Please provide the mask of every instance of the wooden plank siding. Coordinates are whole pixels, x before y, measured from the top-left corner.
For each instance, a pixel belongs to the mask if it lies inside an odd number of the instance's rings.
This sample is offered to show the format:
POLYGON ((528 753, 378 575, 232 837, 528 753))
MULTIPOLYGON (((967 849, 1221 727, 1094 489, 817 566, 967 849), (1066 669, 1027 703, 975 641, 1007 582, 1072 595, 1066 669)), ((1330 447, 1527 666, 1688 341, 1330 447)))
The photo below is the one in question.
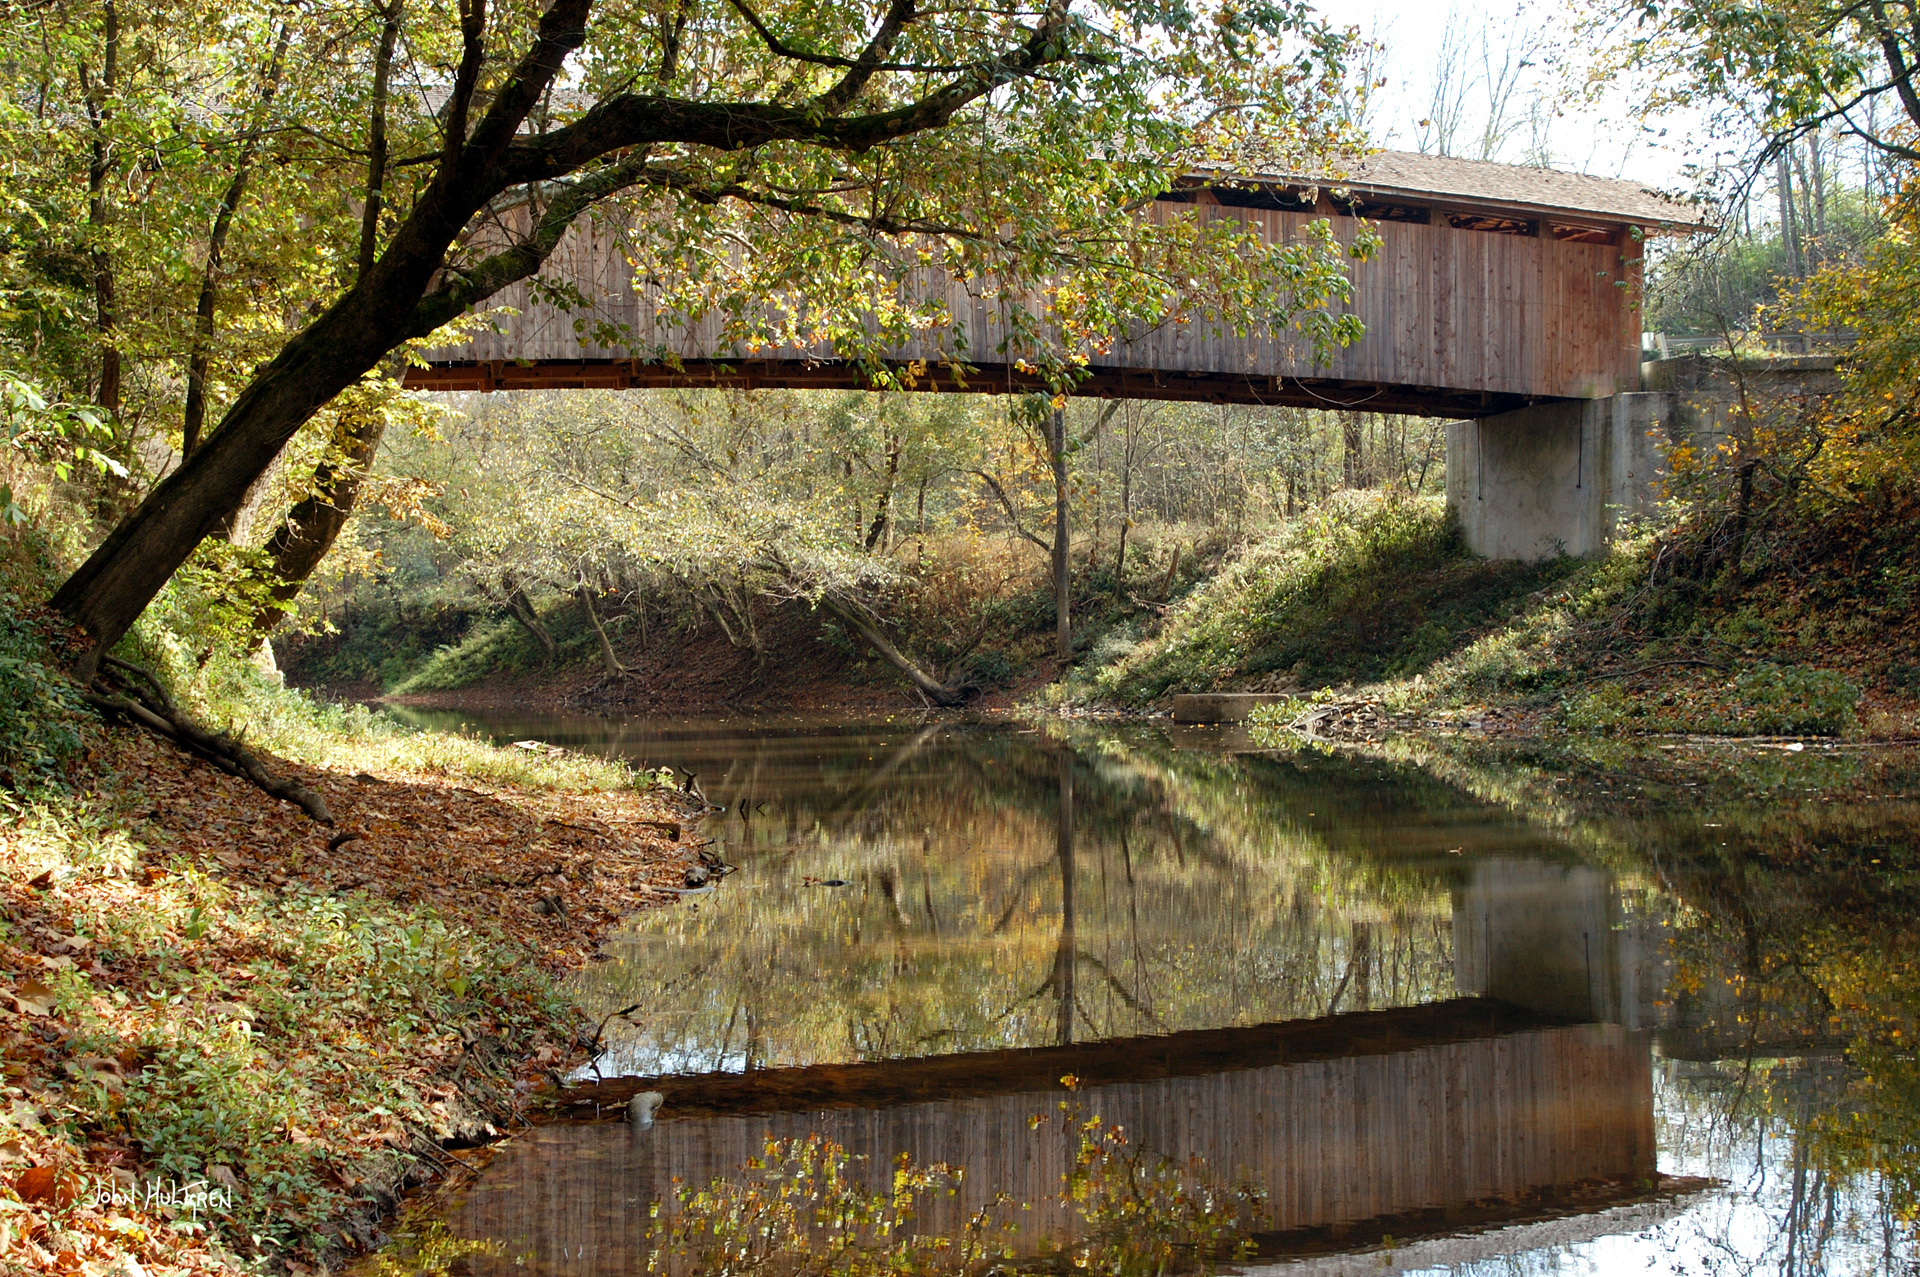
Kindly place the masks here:
MULTIPOLYGON (((1084 394, 1340 406, 1464 417, 1484 415, 1539 401, 1598 397, 1637 387, 1640 342, 1637 256, 1625 224, 1612 229, 1610 244, 1454 228, 1438 214, 1430 224, 1388 221, 1375 224, 1383 245, 1372 261, 1352 264, 1352 310, 1366 325, 1366 336, 1320 365, 1297 337, 1241 339, 1209 323, 1170 323, 1131 336, 1094 357, 1084 394)), ((481 390, 563 386, 639 386, 693 384, 856 386, 859 378, 822 348, 751 352, 721 343, 718 318, 672 332, 656 319, 653 300, 635 287, 616 227, 591 221, 576 226, 555 250, 541 279, 587 298, 590 308, 570 312, 547 302, 548 288, 522 283, 504 290, 492 302, 519 312, 458 345, 429 351, 430 368, 410 371, 408 383, 422 388, 481 390), (650 356, 660 347, 679 357, 679 370, 650 356)), ((1005 390, 1029 385, 994 352, 1004 334, 998 302, 947 283, 948 304, 964 323, 970 390, 1005 390)), ((1160 203, 1152 215, 1235 218, 1257 227, 1271 241, 1297 238, 1308 221, 1328 216, 1342 242, 1350 243, 1358 224, 1323 202, 1314 213, 1160 203)), ((954 353, 930 340, 915 340, 893 353, 895 360, 940 363, 954 353)), ((959 389, 951 378, 935 375, 926 388, 959 389)))
MULTIPOLYGON (((1130 1143, 1181 1163, 1198 1156, 1221 1181, 1258 1184, 1268 1196, 1261 1232, 1288 1234, 1477 1208, 1524 1218, 1537 1198, 1588 1184, 1642 1185, 1656 1173, 1650 1050, 1647 1035, 1604 1024, 1535 1030, 1380 1053, 1085 1086, 1076 1097, 1087 1113, 1124 1128, 1130 1143)), ((898 1154, 966 1169, 955 1195, 929 1195, 917 1203, 916 1232, 952 1236, 968 1216, 1009 1193, 1023 1249, 1072 1237, 1071 1217, 1058 1202, 1063 1176, 1074 1164, 1077 1132, 1063 1128, 1058 1089, 864 1108, 845 1107, 673 1119, 671 1102, 651 1130, 606 1123, 545 1126, 505 1144, 478 1183, 453 1197, 445 1216, 455 1234, 501 1240, 505 1253, 475 1271, 633 1272, 644 1263, 649 1206, 658 1200, 671 1210, 674 1185, 701 1187, 763 1155, 768 1140, 825 1135, 857 1157, 848 1174, 884 1188, 898 1154)))

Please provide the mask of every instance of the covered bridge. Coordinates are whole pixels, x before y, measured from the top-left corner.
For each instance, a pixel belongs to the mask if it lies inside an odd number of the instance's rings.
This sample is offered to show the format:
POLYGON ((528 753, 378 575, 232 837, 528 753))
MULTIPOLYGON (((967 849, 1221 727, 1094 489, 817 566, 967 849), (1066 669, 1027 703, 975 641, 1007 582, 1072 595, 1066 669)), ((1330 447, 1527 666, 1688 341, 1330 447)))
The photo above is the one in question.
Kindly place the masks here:
MULTIPOLYGON (((1340 238, 1350 241, 1360 217, 1374 223, 1383 243, 1377 257, 1353 267, 1355 293, 1349 308, 1366 324, 1366 337, 1317 365, 1308 349, 1282 338, 1239 339, 1200 324, 1165 325, 1123 341, 1095 361, 1079 393, 1108 397, 1287 405, 1479 418, 1535 404, 1610 396, 1639 386, 1641 246, 1646 235, 1701 229, 1698 212, 1628 181, 1398 152, 1371 155, 1338 181, 1285 176, 1193 177, 1156 201, 1154 216, 1178 216, 1192 209, 1257 224, 1270 240, 1291 239, 1310 220, 1330 217, 1340 238)), ((429 367, 409 370, 408 386, 436 390, 722 386, 774 388, 863 388, 860 370, 813 350, 744 353, 720 348, 717 320, 679 334, 663 335, 611 228, 581 224, 558 247, 542 276, 558 290, 516 285, 494 299, 521 312, 492 333, 428 353, 429 367), (679 368, 594 344, 593 333, 629 331, 640 348, 663 344, 681 357, 679 368), (592 309, 560 310, 541 297, 578 291, 592 309)), ((922 388, 987 390, 1023 387, 1028 379, 990 360, 1002 336, 997 305, 955 288, 953 310, 967 320, 972 361, 963 387, 942 369, 920 381, 922 388)), ((898 361, 939 362, 945 352, 931 345, 898 350, 898 361)))

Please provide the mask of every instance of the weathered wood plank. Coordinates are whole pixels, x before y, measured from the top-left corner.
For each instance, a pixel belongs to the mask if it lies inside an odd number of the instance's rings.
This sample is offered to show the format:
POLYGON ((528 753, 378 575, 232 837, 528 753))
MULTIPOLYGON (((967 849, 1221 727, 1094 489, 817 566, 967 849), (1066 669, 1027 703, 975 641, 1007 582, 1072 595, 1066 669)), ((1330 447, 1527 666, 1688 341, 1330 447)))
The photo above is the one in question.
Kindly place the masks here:
MULTIPOLYGON (((1375 228, 1384 243, 1375 260, 1353 266, 1354 297, 1347 307, 1367 325, 1367 336, 1319 366, 1294 337, 1244 339, 1200 323, 1164 325, 1135 335, 1093 358, 1096 387, 1137 376, 1142 397, 1151 397, 1156 378, 1191 376, 1250 378, 1244 387, 1215 386, 1212 397, 1249 397, 1295 390, 1297 402, 1315 401, 1301 386, 1323 386, 1325 394, 1398 387, 1388 410, 1403 411, 1427 392, 1447 415, 1461 415, 1476 395, 1503 396, 1494 411, 1521 400, 1587 397, 1630 387, 1637 375, 1639 333, 1637 248, 1621 227, 1612 245, 1454 229, 1441 218, 1434 224, 1384 222, 1375 228)), ((760 364, 829 368, 831 352, 818 347, 755 352, 723 345, 715 317, 677 330, 655 314, 656 298, 634 284, 616 226, 592 221, 575 227, 555 252, 542 279, 590 299, 588 308, 570 313, 524 282, 495 297, 499 329, 429 353, 432 369, 411 378, 416 385, 452 386, 453 371, 498 363, 519 365, 518 379, 467 375, 462 388, 562 383, 581 374, 556 372, 552 383, 542 383, 539 368, 648 361, 661 349, 691 361, 755 359, 760 364)), ((981 389, 1003 389, 995 349, 1006 335, 999 302, 955 283, 927 278, 929 292, 944 295, 966 334, 966 359, 983 369, 981 389)), ((1269 237, 1297 238, 1312 217, 1304 213, 1155 205, 1155 216, 1227 216, 1259 228, 1269 237)), ((954 353, 927 337, 903 345, 897 358, 939 361, 954 353)), ((1335 216, 1334 228, 1349 243, 1357 223, 1335 216)), ((652 384, 644 376, 610 377, 610 384, 652 384)))
MULTIPOLYGON (((1183 1163, 1197 1155, 1221 1178, 1249 1180, 1266 1188, 1271 1230, 1326 1228, 1415 1212, 1456 1210, 1493 1199, 1523 1204, 1531 1195, 1595 1180, 1630 1182, 1651 1173, 1655 1154, 1647 1037, 1611 1025, 1543 1029, 1385 1053, 1241 1067, 1230 1071, 1088 1085, 1075 1098, 1086 1114, 1122 1128, 1131 1144, 1183 1163)), ((1078 1131, 1061 1120, 1058 1090, 921 1101, 902 1105, 675 1118, 671 1101, 651 1131, 610 1123, 542 1128, 505 1146, 479 1184, 456 1199, 447 1215, 456 1232, 506 1241, 506 1254, 577 1258, 585 1240, 599 1244, 600 1259, 566 1265, 574 1273, 630 1271, 652 1200, 670 1199, 673 1184, 702 1185, 762 1154, 768 1139, 823 1134, 857 1156, 849 1174, 881 1186, 899 1153, 967 1169, 956 1194, 922 1200, 915 1229, 945 1236, 1003 1192, 1033 1208, 1015 1211, 1024 1247, 1070 1235, 1070 1220, 1055 1198, 1074 1157, 1078 1131)))

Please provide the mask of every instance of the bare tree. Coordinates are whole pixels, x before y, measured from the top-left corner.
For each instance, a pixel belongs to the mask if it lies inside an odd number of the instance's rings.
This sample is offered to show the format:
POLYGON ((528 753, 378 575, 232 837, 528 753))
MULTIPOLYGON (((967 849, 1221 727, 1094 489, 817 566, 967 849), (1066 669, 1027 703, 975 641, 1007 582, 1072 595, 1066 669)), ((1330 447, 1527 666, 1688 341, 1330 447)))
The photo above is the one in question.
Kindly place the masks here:
POLYGON ((1483 160, 1498 160, 1519 128, 1528 130, 1528 163, 1544 163, 1549 150, 1545 141, 1553 110, 1530 76, 1551 43, 1548 31, 1528 21, 1524 2, 1504 19, 1491 22, 1469 16, 1456 7, 1449 10, 1437 50, 1433 54, 1426 116, 1414 126, 1413 142, 1420 153, 1483 160))

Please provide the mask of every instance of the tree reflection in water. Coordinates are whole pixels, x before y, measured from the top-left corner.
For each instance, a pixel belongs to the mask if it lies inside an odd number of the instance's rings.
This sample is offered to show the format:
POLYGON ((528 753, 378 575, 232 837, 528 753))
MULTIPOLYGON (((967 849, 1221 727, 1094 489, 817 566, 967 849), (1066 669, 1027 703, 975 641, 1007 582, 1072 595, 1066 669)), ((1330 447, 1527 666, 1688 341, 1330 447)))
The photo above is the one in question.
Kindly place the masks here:
POLYGON ((1112 740, 1089 750, 1003 732, 918 732, 891 748, 863 739, 801 756, 776 748, 741 759, 703 786, 728 809, 720 844, 745 871, 688 907, 640 916, 607 949, 617 960, 590 971, 580 987, 598 1015, 639 1002, 632 1033, 615 1034, 604 1072, 646 1073, 752 1068, 1056 1043, 1291 1019, 1435 1000, 1453 995, 1450 881, 1459 867, 1419 829, 1388 834, 1388 858, 1375 863, 1329 860, 1314 824, 1337 820, 1247 781, 1243 764, 1147 751, 1112 740), (845 889, 807 884, 845 879, 845 889))
MULTIPOLYGON (((643 1006, 599 1064, 607 1073, 666 1074, 915 1057, 1287 1021, 1487 993, 1654 1033, 1653 1101, 1663 1173, 1712 1175, 1722 1187, 1662 1216, 1530 1224, 1510 1235, 1440 1238, 1400 1246, 1386 1269, 1476 1272, 1636 1271, 1838 1273, 1911 1271, 1920 1162, 1920 856, 1914 803, 1871 796, 1917 791, 1911 758, 1761 760, 1751 772, 1685 770, 1648 752, 1585 757, 1425 748, 1374 758, 1179 750, 1153 729, 864 728, 681 734, 631 727, 624 747, 650 762, 682 761, 728 811, 711 832, 742 870, 712 895, 634 919, 578 987, 592 1009, 643 1006)), ((565 742, 565 725, 519 722, 500 730, 565 742)), ((1359 1272, 1332 1256, 1299 1271, 1359 1272)))

